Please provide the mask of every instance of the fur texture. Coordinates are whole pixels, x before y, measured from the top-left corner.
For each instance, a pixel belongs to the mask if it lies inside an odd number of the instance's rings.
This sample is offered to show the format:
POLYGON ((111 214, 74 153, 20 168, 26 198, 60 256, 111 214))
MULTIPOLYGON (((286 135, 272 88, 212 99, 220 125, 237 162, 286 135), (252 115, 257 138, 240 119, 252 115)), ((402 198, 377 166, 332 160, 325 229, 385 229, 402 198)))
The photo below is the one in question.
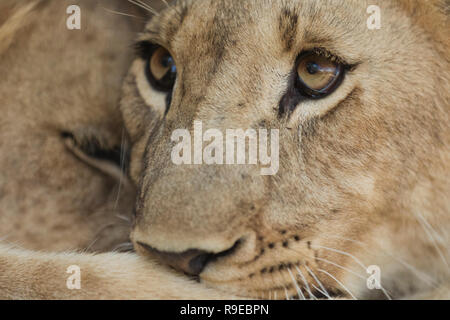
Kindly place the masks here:
POLYGON ((63 250, 87 248, 94 250, 109 250, 128 239, 129 224, 116 216, 130 217, 134 199, 134 190, 121 185, 120 195, 117 199, 119 182, 104 173, 77 156, 74 148, 68 148, 71 144, 86 151, 105 152, 119 149, 125 135, 117 107, 121 82, 132 54, 131 47, 134 33, 142 26, 129 19, 109 13, 103 7, 120 10, 119 2, 109 4, 86 1, 78 2, 82 9, 82 31, 69 31, 66 27, 66 9, 71 1, 2 1, 0 8, 2 15, 0 19, 0 71, 4 75, 0 80, 1 111, 0 128, 0 164, 3 169, 0 174, 0 239, 30 249, 63 250))
POLYGON ((144 73, 146 61, 136 60, 126 81, 122 109, 133 146, 131 176, 140 186, 133 240, 138 251, 147 255, 145 246, 166 253, 181 253, 194 249, 219 254, 233 247, 233 252, 208 264, 200 276, 204 284, 251 297, 288 297, 402 298, 447 284, 449 280, 450 220, 449 210, 450 172, 449 86, 450 76, 449 53, 448 1, 265 1, 184 1, 151 20, 139 40, 158 44, 170 51, 177 64, 178 75, 170 107, 148 83, 144 73), (177 166, 171 162, 172 146, 171 136, 175 129, 193 130, 194 120, 203 121, 203 129, 263 128, 280 130, 280 171, 274 176, 260 176, 258 166, 177 166), (295 61, 300 53, 315 48, 323 49, 352 66, 338 90, 325 99, 302 101, 289 117, 278 118, 280 100, 286 92, 295 61), (380 30, 368 30, 366 10, 372 3, 381 7, 382 26, 380 30), (367 268, 373 265, 381 267, 383 289, 370 291, 367 287, 367 268))
MULTIPOLYGON (((168 114, 165 97, 150 86, 145 77, 145 60, 136 58, 123 85, 122 116, 132 145, 130 175, 138 187, 137 216, 132 235, 136 251, 144 257, 127 254, 84 255, 80 254, 40 254, 0 246, 0 298, 232 298, 236 295, 255 298, 409 298, 449 298, 450 223, 449 182, 450 164, 449 91, 450 87, 448 1, 346 1, 190 0, 178 2, 152 19, 139 37, 139 41, 150 41, 166 47, 176 60, 178 77, 168 114), (192 129, 193 120, 202 120, 206 128, 280 128, 280 171, 275 177, 263 177, 253 166, 174 166, 170 159, 170 137, 174 129, 192 129), (278 118, 278 106, 298 54, 311 48, 323 48, 354 66, 338 90, 326 99, 300 103, 290 117, 278 118), (208 264, 197 284, 152 262, 141 243, 164 252, 180 253, 193 248, 219 254, 238 242, 233 252, 208 264), (65 288, 66 268, 76 263, 87 276, 82 291, 70 292, 65 288), (378 4, 382 10, 382 29, 375 31, 368 30, 366 9, 369 4, 378 4), (367 266, 378 265, 382 273, 382 290, 367 290, 367 266)), ((6 190, 15 190, 14 197, 1 199, 1 218, 19 219, 17 239, 25 238, 19 229, 28 226, 35 234, 40 228, 35 220, 53 214, 57 222, 69 207, 80 213, 93 208, 92 200, 103 202, 105 177, 76 164, 71 152, 60 167, 71 167, 76 178, 66 180, 67 171, 59 170, 54 183, 58 186, 71 186, 62 199, 54 189, 36 189, 32 183, 52 180, 34 173, 52 169, 64 158, 56 145, 64 151, 60 131, 71 132, 79 142, 92 134, 110 148, 120 141, 120 122, 116 112, 92 102, 109 101, 110 96, 81 101, 76 108, 67 107, 66 95, 85 96, 74 90, 61 90, 62 97, 43 103, 39 113, 18 108, 5 108, 8 121, 1 117, 2 150, 15 150, 0 155, 5 167, 19 169, 2 172, 2 182, 13 185, 6 190), (52 211, 28 209, 28 218, 17 218, 26 211, 15 206, 29 203, 28 208, 35 208, 43 194, 51 194, 52 211), (33 133, 32 128, 40 129, 32 137, 55 137, 49 152, 32 144, 25 136, 33 133), (44 155, 49 156, 48 162, 35 162, 44 155), (16 178, 18 172, 29 180, 16 178), (19 142, 9 137, 21 136, 19 142)), ((6 52, 10 57, 0 67, 16 66, 18 75, 7 78, 8 89, 0 94, 15 102, 14 88, 22 93, 14 106, 32 106, 32 98, 61 82, 47 80, 32 91, 22 80, 30 69, 17 64, 17 55, 22 53, 25 64, 31 50, 23 50, 15 43, 6 52)), ((57 238, 80 244, 72 231, 65 234, 50 228, 40 245, 53 249, 57 238)), ((99 83, 80 76, 70 83, 91 90, 99 83)), ((114 74, 97 73, 114 82, 120 78, 120 63, 115 62, 114 74)), ((4 38, 24 30, 13 25, 4 38)), ((123 51, 110 46, 109 54, 123 51)), ((91 71, 94 58, 86 64, 91 71)), ((48 31, 43 33, 54 39, 55 35, 48 31)), ((45 80, 55 75, 48 72, 45 80)), ((102 48, 97 42, 92 48, 102 48)))

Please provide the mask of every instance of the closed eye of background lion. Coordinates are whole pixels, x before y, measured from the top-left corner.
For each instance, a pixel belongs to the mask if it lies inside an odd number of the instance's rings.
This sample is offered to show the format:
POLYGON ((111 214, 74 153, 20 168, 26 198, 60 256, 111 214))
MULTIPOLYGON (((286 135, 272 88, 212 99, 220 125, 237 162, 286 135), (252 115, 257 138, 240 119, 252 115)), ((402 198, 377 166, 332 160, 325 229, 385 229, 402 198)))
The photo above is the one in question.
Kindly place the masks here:
MULTIPOLYGON (((274 299, 357 298, 449 298, 450 224, 450 167, 449 89, 450 83, 448 1, 334 1, 188 0, 174 2, 150 20, 137 39, 137 54, 124 81, 120 110, 131 148, 129 174, 137 189, 135 216, 131 238, 137 255, 44 255, 33 259, 24 252, 6 250, 1 257, 0 293, 8 297, 24 297, 27 280, 16 290, 13 279, 26 279, 35 283, 29 271, 37 261, 47 261, 57 276, 50 280, 56 291, 46 290, 47 297, 75 297, 62 289, 58 272, 63 265, 74 261, 87 269, 89 290, 79 291, 79 297, 106 297, 127 297, 166 298, 240 297, 274 299), (171 158, 175 143, 171 138, 174 130, 187 129, 193 134, 195 121, 201 121, 205 129, 279 129, 279 171, 273 176, 263 176, 256 165, 175 165, 171 158), (367 7, 374 4, 381 8, 381 29, 372 30, 367 27, 367 7), (378 288, 369 288, 367 280, 373 270, 381 276, 378 288), (154 292, 142 283, 143 279, 152 279, 154 292), (104 279, 116 276, 121 275, 115 283, 104 279), (193 275, 198 283, 188 282, 193 275)), ((41 268, 40 281, 48 280, 49 269, 41 268)))

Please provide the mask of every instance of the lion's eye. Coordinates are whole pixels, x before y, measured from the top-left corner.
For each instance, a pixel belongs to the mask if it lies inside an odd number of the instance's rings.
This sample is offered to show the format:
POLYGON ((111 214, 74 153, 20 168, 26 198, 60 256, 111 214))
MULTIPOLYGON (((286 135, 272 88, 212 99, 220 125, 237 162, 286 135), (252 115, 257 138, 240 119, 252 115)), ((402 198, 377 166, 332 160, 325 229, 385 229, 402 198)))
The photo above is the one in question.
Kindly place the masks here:
POLYGON ((168 51, 162 47, 159 46, 154 48, 147 61, 147 75, 151 84, 157 89, 165 92, 169 92, 173 89, 176 79, 177 71, 174 59, 168 51))
POLYGON ((335 61, 332 59, 313 52, 308 52, 301 55, 298 60, 296 69, 297 75, 297 87, 301 92, 302 94, 314 99, 322 98, 332 93, 339 86, 344 74, 344 65, 335 61))

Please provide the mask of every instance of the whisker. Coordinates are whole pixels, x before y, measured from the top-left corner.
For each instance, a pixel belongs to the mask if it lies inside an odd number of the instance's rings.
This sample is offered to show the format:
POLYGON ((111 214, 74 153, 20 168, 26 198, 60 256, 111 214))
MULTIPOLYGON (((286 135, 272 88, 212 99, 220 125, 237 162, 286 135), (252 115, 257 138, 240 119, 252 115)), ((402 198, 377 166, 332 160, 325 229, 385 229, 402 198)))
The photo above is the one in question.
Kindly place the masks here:
MULTIPOLYGON (((278 284, 274 278, 274 274, 272 272, 270 275, 271 281, 271 283, 275 286, 279 285, 278 284)), ((275 294, 275 296, 277 292, 275 291, 274 290, 275 294)), ((286 289, 284 286, 285 290, 286 290, 286 289)))
POLYGON ((377 284, 380 286, 380 290, 381 290, 388 300, 392 300, 392 298, 386 289, 379 283, 377 284))
POLYGON ((284 288, 286 299, 287 300, 292 300, 290 298, 287 290, 285 286, 284 288))
POLYGON ((162 2, 168 7, 166 8, 172 9, 177 13, 180 19, 181 19, 182 15, 181 14, 176 8, 175 6, 171 6, 167 1, 168 0, 159 0, 162 2))
POLYGON ((445 256, 442 251, 439 247, 437 243, 438 239, 441 243, 443 241, 441 237, 419 212, 418 214, 417 212, 416 216, 420 224, 424 230, 427 236, 432 243, 436 250, 440 256, 444 264, 446 265, 447 269, 450 269, 449 263, 448 262, 445 256))
POLYGON ((345 255, 353 259, 363 270, 367 270, 367 268, 361 261, 351 254, 340 250, 326 247, 318 245, 312 245, 316 248, 319 248, 327 250, 344 255, 345 255))
POLYGON ((174 8, 171 6, 170 5, 166 0, 159 0, 162 2, 169 8, 174 8))
POLYGON ((319 286, 320 286, 322 290, 320 290, 315 286, 312 284, 315 288, 317 290, 322 294, 327 297, 327 298, 331 300, 332 299, 330 295, 323 285, 322 283, 308 266, 305 265, 305 267, 310 274, 314 279, 319 286))
POLYGON ((142 20, 144 20, 144 18, 142 17, 138 17, 138 16, 126 13, 117 11, 102 7, 102 9, 103 9, 108 12, 113 14, 125 16, 134 18, 142 20))
MULTIPOLYGON (((439 287, 435 280, 424 272, 420 270, 419 271, 416 267, 397 256, 395 256, 384 250, 382 250, 382 253, 393 259, 400 264, 409 270, 417 276, 417 278, 421 280, 434 288, 435 288, 439 287)), ((354 243, 361 246, 368 254, 374 255, 372 251, 368 250, 366 244, 360 241, 339 236, 335 236, 331 235, 328 237, 330 237, 347 241, 354 243)))
POLYGON ((89 252, 90 250, 93 246, 101 237, 99 236, 97 236, 83 251, 85 252, 89 252))
POLYGON ((92 242, 84 249, 85 252, 89 252, 90 250, 97 241, 100 240, 101 236, 102 233, 107 229, 115 226, 120 224, 115 223, 111 223, 109 224, 108 224, 103 227, 98 231, 97 230, 96 236, 92 242))
MULTIPOLYGON (((313 284, 310 285, 317 291, 323 295, 326 296, 326 295, 323 291, 313 284)), ((332 300, 332 298, 330 297, 326 297, 330 300, 332 300)))
POLYGON ((294 276, 293 275, 291 270, 289 269, 291 268, 287 268, 287 269, 297 291, 300 300, 301 297, 303 299, 301 300, 306 300, 306 299, 301 289, 298 285, 298 283, 294 276))
MULTIPOLYGON (((337 249, 329 248, 327 247, 314 245, 314 247, 319 248, 320 248, 334 252, 345 255, 353 259, 358 265, 362 267, 365 272, 367 269, 367 267, 357 258, 353 255, 347 252, 342 251, 337 249)), ((392 300, 392 299, 386 290, 380 285, 380 287, 384 295, 390 300, 392 300)))
MULTIPOLYGON (((296 266, 296 269, 305 284, 307 290, 311 297, 312 298, 313 297, 317 299, 311 291, 310 289, 307 281, 300 269, 296 266)), ((320 282, 317 278, 308 267, 306 264, 305 267, 307 270, 313 277, 315 281, 319 283, 322 287, 324 291, 326 291, 322 284, 320 282)), ((314 258, 314 259, 317 257, 309 257, 298 251, 292 248, 288 248, 291 250, 297 253, 302 255, 303 257, 314 258)), ((319 292, 326 296, 327 296, 327 298, 331 299, 330 295, 328 293, 326 294, 322 291, 320 290, 319 292)))
POLYGON ((139 0, 127 0, 131 3, 151 13, 156 16, 158 16, 160 15, 156 10, 146 3, 143 2, 139 0))
POLYGON ((352 270, 342 266, 336 263, 329 260, 317 257, 314 259, 321 261, 325 262, 325 263, 333 265, 354 275, 361 279, 366 280, 366 277, 359 274, 352 270))
POLYGON ((116 213, 116 217, 126 222, 131 223, 131 219, 130 218, 123 215, 117 214, 116 213))
POLYGON ((114 210, 117 209, 118 204, 122 187, 124 174, 124 169, 125 163, 124 165, 125 159, 125 155, 126 151, 124 150, 125 148, 125 130, 123 127, 122 132, 121 141, 121 145, 120 150, 121 148, 120 163, 120 169, 122 173, 122 174, 120 177, 118 189, 114 207, 114 210))
POLYGON ((1 240, 4 242, 9 246, 14 249, 18 249, 27 250, 24 245, 19 243, 18 241, 13 242, 6 240, 6 237, 5 237, 1 240))
POLYGON ((337 282, 341 287, 349 293, 354 300, 357 300, 357 298, 352 294, 350 290, 346 287, 337 279, 332 275, 326 271, 322 269, 318 269, 318 271, 323 273, 327 275, 337 282))
MULTIPOLYGON (((317 299, 311 291, 309 286, 308 282, 301 271, 296 265, 295 267, 298 273, 302 279, 303 283, 305 284, 306 290, 310 296, 311 300, 314 296, 315 299, 317 299)), ((301 253, 296 250, 292 248, 288 248, 291 250, 295 252, 304 256, 306 256, 301 253)))
MULTIPOLYGON (((352 274, 358 277, 363 280, 366 280, 366 277, 359 274, 353 271, 338 264, 333 262, 326 259, 316 257, 317 260, 322 261, 326 263, 331 264, 352 274)), ((390 300, 392 300, 390 296, 384 288, 379 283, 380 287, 380 288, 384 295, 390 300)))
POLYGON ((443 239, 442 237, 434 228, 424 217, 422 214, 418 213, 416 213, 416 217, 422 221, 425 226, 436 236, 436 240, 443 241, 443 239))
POLYGON ((310 289, 308 282, 301 271, 296 265, 295 267, 305 285, 307 291, 310 296, 311 300, 312 299, 318 300, 317 299, 310 289))

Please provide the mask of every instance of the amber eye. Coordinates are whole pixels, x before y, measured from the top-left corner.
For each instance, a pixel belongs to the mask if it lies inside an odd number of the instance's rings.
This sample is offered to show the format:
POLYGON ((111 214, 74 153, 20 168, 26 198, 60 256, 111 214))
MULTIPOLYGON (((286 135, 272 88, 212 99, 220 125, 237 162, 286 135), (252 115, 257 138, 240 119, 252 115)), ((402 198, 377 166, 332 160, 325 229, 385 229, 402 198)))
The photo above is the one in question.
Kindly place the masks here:
POLYGON ((301 93, 311 98, 322 98, 332 93, 338 86, 341 82, 343 78, 345 68, 344 65, 336 61, 332 58, 328 58, 323 55, 313 52, 308 52, 301 55, 298 60, 296 70, 298 76, 297 79, 297 86, 301 93))
POLYGON ((147 75, 150 82, 156 89, 166 92, 170 92, 173 88, 176 80, 177 71, 174 59, 168 51, 162 47, 156 46, 152 51, 147 61, 147 75))

